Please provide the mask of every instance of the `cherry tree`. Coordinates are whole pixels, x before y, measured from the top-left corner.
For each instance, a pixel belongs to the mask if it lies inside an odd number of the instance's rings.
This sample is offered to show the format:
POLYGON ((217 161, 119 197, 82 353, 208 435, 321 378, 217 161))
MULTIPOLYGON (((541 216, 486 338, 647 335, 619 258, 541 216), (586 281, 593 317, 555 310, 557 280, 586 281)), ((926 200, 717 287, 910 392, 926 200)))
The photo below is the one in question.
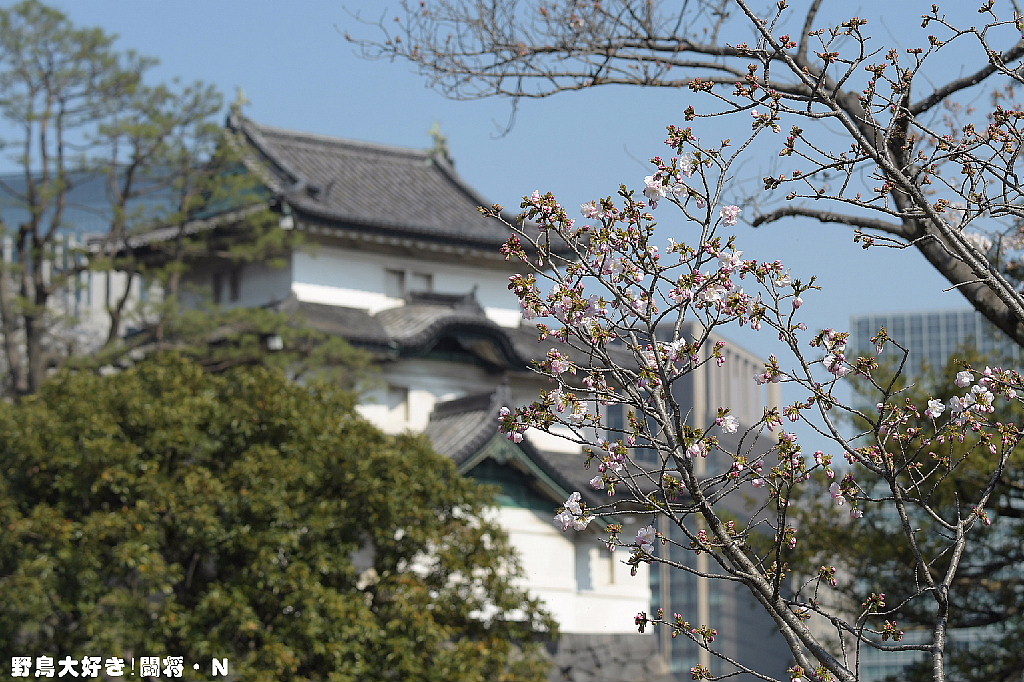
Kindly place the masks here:
MULTIPOLYGON (((746 259, 730 232, 743 210, 725 199, 733 167, 772 126, 764 124, 739 144, 706 143, 690 128, 668 127, 669 158, 657 157, 640 193, 623 186, 616 195, 584 204, 579 222, 550 194, 535 193, 523 200, 523 220, 502 251, 525 266, 508 284, 549 349, 535 368, 552 383, 532 404, 502 411, 500 428, 516 442, 535 429, 568 438, 581 446, 594 488, 609 492, 608 505, 591 509, 577 491, 567 499, 554 520, 567 532, 580 532, 600 517, 614 520, 603 529, 609 550, 624 549, 630 565, 665 563, 703 578, 742 584, 772 618, 792 652, 791 680, 855 682, 860 679, 859 660, 866 647, 889 652, 916 651, 930 660, 933 682, 946 681, 949 615, 956 602, 951 587, 981 528, 992 522, 987 509, 1021 434, 1017 426, 990 418, 998 404, 1024 397, 1021 375, 1001 368, 965 369, 957 376, 954 397, 910 400, 895 380, 878 372, 880 355, 904 360, 907 351, 883 329, 875 338, 875 353, 862 357, 847 356, 847 332, 809 329, 799 319, 818 285, 780 263, 746 259), (866 513, 886 515, 913 564, 917 583, 895 601, 836 566, 789 566, 801 539, 793 499, 816 494, 849 513, 835 524, 860 524, 866 513), (769 408, 753 423, 741 423, 726 404, 708 424, 693 424, 673 387, 692 371, 715 372, 728 358, 714 330, 738 326, 778 337, 780 348, 750 380, 751 384, 786 383, 797 398, 784 408, 769 408), (961 503, 954 508, 937 502, 940 485, 983 456, 989 467, 959 484, 961 503), (899 615, 909 609, 929 615, 928 637, 904 642, 899 615), (655 216, 670 220, 673 211, 692 239, 661 243, 655 229, 655 216), (844 402, 842 385, 855 376, 877 407, 867 411, 844 402), (831 451, 805 452, 794 430, 801 423, 830 439, 831 451), (615 515, 640 513, 649 521, 634 537, 626 537, 615 515), (731 500, 753 494, 762 501, 742 519, 725 511, 731 500), (669 547, 709 557, 703 564, 671 561, 669 547), (866 430, 852 437, 839 426, 844 416, 855 416, 866 430), (626 411, 625 427, 615 427, 607 412, 614 406, 626 411), (634 456, 640 446, 657 451, 654 461, 634 456), (924 519, 936 537, 918 536, 924 519), (869 447, 857 435, 874 436, 869 447)), ((723 661, 720 675, 702 664, 691 669, 692 679, 717 679, 743 671, 769 681, 775 678, 716 649, 717 624, 696 621, 696 613, 636 613, 637 628, 667 628, 723 661)), ((501 220, 501 206, 487 212, 501 220)))
MULTIPOLYGON (((778 132, 781 138, 766 156, 776 161, 763 170, 763 192, 733 190, 732 203, 745 206, 744 216, 754 227, 797 216, 851 228, 862 245, 916 249, 980 312, 1019 343, 1024 343, 1024 299, 1020 296, 1021 188, 1016 171, 1024 115, 1013 95, 1022 81, 1022 16, 1018 2, 950 3, 949 7, 922 5, 912 27, 899 21, 900 42, 878 40, 886 31, 877 18, 842 16, 843 5, 822 0, 689 0, 681 3, 646 0, 529 0, 496 3, 485 0, 403 0, 397 17, 380 19, 377 38, 353 38, 368 57, 411 60, 435 88, 454 98, 507 97, 514 102, 609 84, 678 89, 686 118, 749 116, 753 126, 778 132)), ((885 12, 906 10, 887 4, 885 12)))
MULTIPOLYGON (((955 579, 975 554, 979 528, 992 521, 992 495, 1020 438, 1016 427, 999 419, 1000 402, 1018 402, 1020 376, 1012 370, 966 368, 942 396, 905 392, 903 383, 876 369, 883 353, 899 367, 908 349, 880 329, 873 356, 848 357, 845 331, 803 329, 800 309, 816 285, 805 273, 745 258, 727 229, 742 220, 756 227, 795 217, 848 228, 865 248, 915 249, 983 314, 1018 343, 1024 343, 1021 192, 1017 171, 1024 112, 1015 101, 1024 71, 1024 15, 1016 1, 924 5, 892 35, 881 16, 845 16, 843 4, 818 0, 526 0, 497 3, 480 0, 404 1, 399 15, 380 19, 376 38, 353 38, 368 57, 410 60, 439 91, 454 98, 507 97, 516 105, 524 100, 610 84, 677 89, 682 116, 669 131, 670 158, 658 158, 642 189, 586 204, 578 226, 551 195, 536 194, 524 202, 525 217, 543 227, 540 241, 521 233, 506 251, 529 267, 510 284, 551 349, 539 369, 555 383, 537 402, 504 414, 502 428, 515 440, 538 428, 576 439, 611 500, 643 501, 652 523, 634 539, 607 527, 608 545, 627 548, 633 563, 665 561, 665 542, 710 557, 713 577, 744 584, 775 621, 794 654, 793 678, 855 680, 864 648, 919 652, 930 660, 933 681, 948 679, 948 617, 957 597, 955 579), (746 425, 724 404, 713 424, 692 425, 671 386, 702 363, 723 361, 712 332, 723 325, 740 325, 778 337, 782 348, 751 381, 787 383, 794 402, 746 425), (911 559, 916 580, 905 594, 886 596, 840 566, 793 566, 802 532, 792 513, 798 496, 822 498, 852 524, 882 514, 911 559), (675 207, 692 239, 666 244, 654 237, 654 216, 675 207), (754 490, 767 497, 744 523, 723 513, 726 500, 754 490), (806 453, 792 430, 802 421, 831 440, 830 451, 806 453), (903 640, 900 613, 925 614, 931 633, 923 640, 903 640), (846 403, 841 385, 857 375, 873 410, 846 403), (756 190, 734 181, 738 161, 761 163, 756 190), (750 130, 741 142, 711 144, 708 130, 750 130), (837 426, 844 414, 865 427, 866 440, 851 438, 837 426), (615 431, 606 416, 611 405, 627 411, 627 426, 615 431), (658 451, 657 467, 632 456, 637 444, 658 451), (666 518, 685 541, 658 531, 666 518), (950 486, 958 491, 956 505, 940 498, 950 486), (684 333, 684 323, 697 323, 697 337, 684 333)), ((694 623, 694 614, 638 614, 638 627, 663 626, 713 652, 714 623, 694 623)), ((567 500, 556 521, 572 532, 611 510, 589 509, 576 497, 567 500)))

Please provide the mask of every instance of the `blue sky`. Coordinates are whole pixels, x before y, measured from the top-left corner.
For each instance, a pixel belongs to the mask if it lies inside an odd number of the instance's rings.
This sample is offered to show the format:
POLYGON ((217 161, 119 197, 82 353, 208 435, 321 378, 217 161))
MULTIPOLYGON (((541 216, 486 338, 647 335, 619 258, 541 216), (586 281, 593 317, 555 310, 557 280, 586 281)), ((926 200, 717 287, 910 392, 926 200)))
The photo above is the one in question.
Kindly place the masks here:
MULTIPOLYGON (((667 150, 662 144, 665 126, 679 121, 690 100, 690 92, 612 87, 523 102, 511 133, 500 137, 511 110, 507 100, 454 102, 427 88, 426 81, 407 64, 362 60, 343 36, 347 32, 373 37, 374 27, 360 25, 349 12, 376 19, 395 0, 305 0, 288 4, 275 0, 177 0, 170 2, 115 0, 59 0, 52 3, 80 25, 97 25, 120 36, 119 46, 161 59, 156 74, 161 79, 203 80, 218 86, 230 101, 240 86, 250 101, 248 116, 262 123, 325 134, 405 146, 429 147, 431 125, 440 121, 460 173, 490 201, 516 207, 521 196, 535 190, 552 191, 569 206, 614 193, 621 182, 638 187, 649 172, 646 160, 667 150)), ((738 226, 739 247, 751 258, 783 260, 797 276, 817 275, 825 292, 805 296, 804 319, 813 328, 847 328, 849 315, 876 311, 965 307, 959 294, 942 292, 946 285, 915 251, 861 250, 847 229, 811 223, 792 222, 758 230, 738 226)), ((686 228, 670 211, 659 211, 665 239, 685 240, 686 228)), ((767 353, 771 341, 744 338, 741 342, 757 352, 767 353)), ((702 136, 719 134, 706 129, 702 136)))

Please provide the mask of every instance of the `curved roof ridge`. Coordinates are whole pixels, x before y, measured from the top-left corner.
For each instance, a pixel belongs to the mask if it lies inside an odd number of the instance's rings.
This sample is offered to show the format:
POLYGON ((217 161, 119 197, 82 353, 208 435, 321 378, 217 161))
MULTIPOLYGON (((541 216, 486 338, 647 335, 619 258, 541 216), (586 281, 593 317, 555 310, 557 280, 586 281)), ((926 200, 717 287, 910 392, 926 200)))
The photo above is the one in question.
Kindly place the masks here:
MULTIPOLYGON (((282 160, 273 154, 262 134, 260 127, 249 119, 233 111, 228 118, 227 126, 229 130, 245 137, 248 143, 258 151, 262 158, 263 163, 273 166, 283 175, 287 176, 292 184, 303 180, 300 174, 294 169, 287 167, 282 160)), ((268 183, 275 192, 281 192, 283 187, 273 173, 267 173, 267 167, 255 167, 251 161, 251 157, 243 152, 243 163, 263 181, 268 183)))
MULTIPOLYGON (((483 196, 459 174, 450 158, 442 154, 428 152, 428 156, 431 160, 444 175, 469 198, 480 207, 492 207, 494 203, 489 201, 483 196)), ((518 223, 518 216, 509 213, 503 208, 502 217, 510 223, 518 223)))
POLYGON ((289 137, 298 140, 307 140, 311 143, 344 146, 357 149, 366 149, 378 152, 383 152, 415 157, 425 159, 434 157, 429 149, 403 146, 355 139, 276 126, 260 123, 244 118, 244 122, 251 128, 255 129, 261 135, 269 134, 289 137))

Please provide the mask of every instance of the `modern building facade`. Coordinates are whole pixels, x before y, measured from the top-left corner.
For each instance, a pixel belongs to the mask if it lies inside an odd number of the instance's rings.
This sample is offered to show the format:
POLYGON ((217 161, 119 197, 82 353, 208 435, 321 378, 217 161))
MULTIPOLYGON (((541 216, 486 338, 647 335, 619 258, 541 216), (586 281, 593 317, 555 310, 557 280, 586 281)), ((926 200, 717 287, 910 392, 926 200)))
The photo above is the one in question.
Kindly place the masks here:
MULTIPOLYGON (((666 613, 682 613, 690 622, 711 624, 720 631, 715 648, 727 657, 783 680, 792 659, 788 648, 771 619, 743 586, 738 583, 698 577, 691 573, 662 564, 651 568, 652 597, 655 608, 664 608, 666 613)), ((722 351, 725 362, 719 367, 712 359, 696 371, 682 377, 672 386, 677 403, 688 408, 687 425, 706 429, 716 421, 719 407, 728 407, 739 422, 738 434, 742 434, 762 418, 766 409, 783 407, 781 384, 757 385, 751 378, 764 370, 765 360, 711 330, 701 350, 703 360, 710 359, 711 350, 719 341, 725 344, 722 351)), ((690 679, 689 670, 696 665, 704 665, 715 675, 724 675, 734 670, 731 666, 684 638, 672 639, 668 630, 659 631, 662 650, 670 651, 670 664, 678 679, 690 679)), ((702 573, 716 573, 717 568, 707 555, 667 545, 667 558, 702 573)), ((727 510, 742 518, 749 516, 749 506, 733 497, 727 510)), ((692 323, 686 323, 680 332, 692 340, 702 335, 704 330, 692 323)), ((724 448, 738 448, 737 435, 719 433, 724 448)), ((684 534, 663 521, 662 531, 680 542, 684 534)), ((773 443, 761 437, 752 447, 764 453, 773 443)), ((710 457, 701 463, 713 468, 717 463, 710 457)), ((731 679, 746 681, 748 677, 742 675, 731 679)), ((748 499, 756 497, 751 489, 748 499)))
POLYGON ((855 356, 857 352, 869 352, 873 346, 870 340, 882 327, 886 328, 890 337, 909 350, 907 372, 917 375, 927 366, 937 370, 943 368, 951 355, 959 349, 967 347, 974 348, 983 354, 1003 356, 1009 361, 1020 362, 1021 348, 974 310, 964 309, 945 310, 880 313, 853 316, 850 320, 851 346, 855 356))

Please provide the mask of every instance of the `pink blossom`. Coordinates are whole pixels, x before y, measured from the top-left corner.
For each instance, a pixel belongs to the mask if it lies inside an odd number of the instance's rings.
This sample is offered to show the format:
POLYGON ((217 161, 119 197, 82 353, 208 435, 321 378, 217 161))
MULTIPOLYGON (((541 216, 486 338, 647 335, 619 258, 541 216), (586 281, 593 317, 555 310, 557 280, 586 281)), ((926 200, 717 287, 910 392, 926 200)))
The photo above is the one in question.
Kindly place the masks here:
POLYGON ((958 387, 963 388, 971 384, 973 380, 973 376, 971 372, 964 370, 966 371, 961 371, 956 374, 955 382, 958 387))
POLYGON ((605 484, 604 480, 602 476, 594 476, 589 482, 590 486, 595 489, 600 490, 605 488, 605 484))
POLYGON ((691 177, 697 168, 697 162, 695 157, 689 154, 685 154, 680 157, 678 167, 681 173, 686 177, 691 177))
POLYGON ((604 217, 605 213, 601 208, 599 202, 595 200, 585 203, 581 205, 581 211, 584 217, 590 219, 599 219, 604 217))
POLYGON ((576 518, 573 523, 574 530, 579 531, 584 531, 594 517, 591 515, 587 515, 576 518))
POLYGON ((743 252, 738 250, 729 254, 723 253, 719 255, 720 264, 722 268, 731 271, 742 267, 744 261, 741 258, 743 252))
POLYGON ((928 407, 925 411, 926 416, 931 419, 937 419, 945 409, 945 405, 938 399, 930 399, 928 402, 928 407))
POLYGON ((549 364, 549 368, 552 373, 556 375, 571 371, 576 373, 568 357, 565 356, 555 349, 551 349, 548 353, 549 364))
POLYGON ((581 496, 579 492, 573 492, 566 501, 563 506, 563 510, 554 517, 557 522, 561 524, 563 531, 566 531, 571 527, 578 531, 583 531, 594 517, 585 513, 581 501, 581 496))
POLYGON ((646 545, 653 547, 656 536, 656 530, 651 524, 638 530, 636 538, 637 545, 642 548, 646 545))
POLYGON ((643 191, 644 195, 648 198, 651 208, 656 208, 659 201, 668 195, 668 189, 663 182, 659 175, 645 176, 645 183, 646 187, 643 191))
POLYGON ((693 457, 703 457, 707 455, 707 448, 699 441, 692 444, 687 448, 686 452, 688 456, 693 457))
POLYGON ((735 433, 739 427, 738 419, 732 415, 727 415, 717 419, 716 422, 721 428, 724 433, 735 433))
POLYGON ((738 218, 742 209, 735 205, 729 205, 722 208, 721 215, 725 226, 735 226, 738 222, 738 218))
POLYGON ((838 353, 826 355, 823 359, 823 363, 827 367, 828 371, 835 375, 838 379, 847 375, 851 371, 850 367, 845 364, 846 359, 843 353, 838 353))

